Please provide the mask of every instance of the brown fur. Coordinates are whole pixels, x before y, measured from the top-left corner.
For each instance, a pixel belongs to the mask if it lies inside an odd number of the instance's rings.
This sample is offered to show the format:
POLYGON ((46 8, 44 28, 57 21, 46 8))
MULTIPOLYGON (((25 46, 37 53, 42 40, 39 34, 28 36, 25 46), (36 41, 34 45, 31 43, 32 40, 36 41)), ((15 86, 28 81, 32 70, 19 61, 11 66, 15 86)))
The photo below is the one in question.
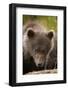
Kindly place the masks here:
POLYGON ((24 68, 23 66, 24 72, 25 73, 35 70, 39 70, 44 69, 47 67, 48 64, 50 67, 50 64, 53 66, 55 61, 52 62, 52 59, 50 63, 49 57, 48 59, 47 57, 49 53, 50 52, 54 52, 52 51, 51 50, 52 47, 53 49, 52 44, 53 43, 55 42, 52 42, 53 36, 53 32, 51 32, 45 31, 44 33, 44 29, 40 24, 32 22, 31 24, 31 22, 29 23, 24 26, 24 31, 25 29, 24 34, 24 48, 23 46, 24 50, 24 57, 23 64, 24 68))

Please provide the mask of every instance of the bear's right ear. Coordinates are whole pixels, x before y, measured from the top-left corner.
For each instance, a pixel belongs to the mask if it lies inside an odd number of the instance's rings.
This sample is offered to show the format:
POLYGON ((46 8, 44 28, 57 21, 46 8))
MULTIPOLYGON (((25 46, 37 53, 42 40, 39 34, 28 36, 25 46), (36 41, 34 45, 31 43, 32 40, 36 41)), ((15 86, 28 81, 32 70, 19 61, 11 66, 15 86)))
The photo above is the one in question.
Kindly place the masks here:
POLYGON ((49 31, 47 35, 50 40, 53 38, 53 32, 51 30, 50 33, 49 31))
POLYGON ((30 31, 29 29, 27 34, 29 38, 33 38, 35 34, 35 32, 31 30, 30 31))

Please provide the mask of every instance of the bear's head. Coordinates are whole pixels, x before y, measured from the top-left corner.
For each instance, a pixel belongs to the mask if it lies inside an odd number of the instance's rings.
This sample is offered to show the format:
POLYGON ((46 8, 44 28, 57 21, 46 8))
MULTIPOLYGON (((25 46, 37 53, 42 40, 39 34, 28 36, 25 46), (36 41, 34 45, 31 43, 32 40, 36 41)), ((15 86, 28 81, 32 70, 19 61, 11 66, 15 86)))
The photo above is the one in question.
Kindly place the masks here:
POLYGON ((43 32, 36 32, 30 29, 29 31, 28 29, 27 35, 29 44, 28 47, 30 55, 33 57, 35 65, 39 68, 40 68, 44 67, 46 60, 47 55, 49 51, 51 48, 52 41, 51 43, 53 36, 53 32, 51 32, 51 31, 47 33, 43 32))

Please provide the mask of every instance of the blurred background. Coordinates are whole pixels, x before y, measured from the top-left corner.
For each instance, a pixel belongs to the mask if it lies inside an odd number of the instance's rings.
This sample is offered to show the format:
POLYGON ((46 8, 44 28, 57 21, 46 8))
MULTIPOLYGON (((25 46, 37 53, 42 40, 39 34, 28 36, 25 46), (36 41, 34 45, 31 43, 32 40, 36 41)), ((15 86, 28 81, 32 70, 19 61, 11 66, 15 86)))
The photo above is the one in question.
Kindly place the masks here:
POLYGON ((29 21, 32 20, 33 21, 37 21, 44 26, 44 27, 49 29, 50 31, 50 29, 56 31, 57 31, 57 16, 42 16, 30 15, 23 15, 23 24, 25 24, 29 21))

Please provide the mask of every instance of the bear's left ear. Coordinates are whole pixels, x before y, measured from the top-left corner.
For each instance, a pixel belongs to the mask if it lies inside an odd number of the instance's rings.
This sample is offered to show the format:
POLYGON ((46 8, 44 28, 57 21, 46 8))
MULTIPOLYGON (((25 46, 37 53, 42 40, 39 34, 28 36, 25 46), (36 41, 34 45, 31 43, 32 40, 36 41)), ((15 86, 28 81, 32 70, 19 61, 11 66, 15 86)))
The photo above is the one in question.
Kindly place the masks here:
POLYGON ((28 30, 28 33, 27 34, 29 38, 33 38, 35 34, 36 33, 32 30, 28 30))
POLYGON ((50 40, 53 38, 53 32, 51 30, 50 33, 49 31, 47 35, 50 40))

